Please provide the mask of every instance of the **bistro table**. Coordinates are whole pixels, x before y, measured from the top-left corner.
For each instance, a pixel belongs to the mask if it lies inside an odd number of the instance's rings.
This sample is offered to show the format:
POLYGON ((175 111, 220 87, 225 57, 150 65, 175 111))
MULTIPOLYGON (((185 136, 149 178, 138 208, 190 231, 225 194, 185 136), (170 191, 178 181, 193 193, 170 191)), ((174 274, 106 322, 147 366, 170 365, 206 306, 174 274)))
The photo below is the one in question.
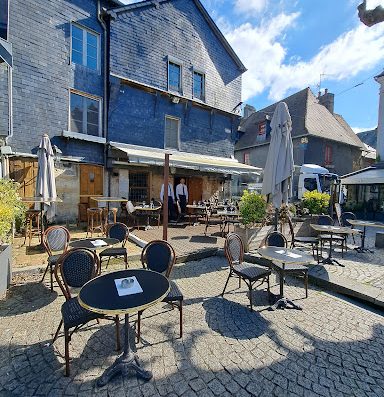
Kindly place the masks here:
POLYGON ((161 209, 163 207, 159 206, 152 206, 152 207, 149 205, 140 205, 134 207, 136 211, 138 211, 146 215, 147 219, 147 223, 145 227, 145 230, 148 230, 152 228, 150 225, 150 219, 151 213, 155 212, 161 209))
POLYGON ((113 246, 120 243, 119 239, 104 237, 96 237, 94 238, 87 238, 74 240, 69 242, 69 246, 72 248, 84 248, 92 250, 103 249, 113 246), (96 241, 104 242, 104 244, 100 244, 94 243, 96 241))
POLYGON ((271 260, 273 269, 279 274, 279 281, 280 291, 279 298, 271 308, 273 311, 280 307, 283 308, 290 307, 301 310, 302 308, 289 299, 284 296, 284 276, 290 272, 292 273, 299 270, 305 264, 307 264, 313 261, 313 257, 299 250, 279 247, 269 246, 269 247, 258 248, 258 253, 265 258, 271 260))
POLYGON ((347 222, 354 226, 358 226, 363 227, 363 232, 361 238, 361 246, 354 249, 358 252, 368 252, 372 253, 375 252, 370 249, 365 247, 366 229, 368 227, 384 228, 384 224, 379 222, 368 221, 362 220, 352 219, 348 219, 347 222))
POLYGON ((346 236, 359 233, 355 230, 349 227, 327 225, 309 224, 316 231, 322 233, 326 233, 330 235, 329 240, 329 248, 328 257, 321 260, 322 264, 336 264, 342 267, 346 266, 332 257, 333 241, 333 235, 339 235, 346 236))
POLYGON ((236 222, 235 221, 239 218, 240 212, 237 210, 229 211, 231 210, 218 210, 216 214, 222 218, 223 219, 222 230, 223 237, 225 235, 225 231, 227 224, 228 226, 228 232, 229 234, 230 223, 236 222))
POLYGON ((43 218, 44 204, 47 203, 61 203, 62 201, 63 200, 58 197, 50 198, 46 198, 38 196, 36 197, 26 197, 22 198, 22 201, 28 203, 40 203, 40 207, 41 225, 41 244, 43 244, 43 239, 42 239, 44 232, 44 222, 43 218))
POLYGON ((138 312, 147 308, 162 300, 168 293, 170 287, 169 282, 166 277, 159 273, 150 270, 140 269, 134 270, 125 270, 108 273, 97 277, 91 280, 82 287, 79 293, 78 298, 80 305, 86 309, 100 314, 113 315, 124 314, 125 318, 124 331, 124 348, 123 352, 98 380, 97 384, 101 387, 107 384, 111 378, 118 374, 127 375, 130 368, 134 369, 138 375, 145 380, 152 379, 152 373, 146 370, 140 365, 137 354, 132 351, 129 341, 129 314, 138 312), (125 288, 121 284, 123 280, 134 280, 133 285, 125 288), (126 294, 131 289, 132 293, 126 294), (122 293, 126 295, 121 296, 122 293))

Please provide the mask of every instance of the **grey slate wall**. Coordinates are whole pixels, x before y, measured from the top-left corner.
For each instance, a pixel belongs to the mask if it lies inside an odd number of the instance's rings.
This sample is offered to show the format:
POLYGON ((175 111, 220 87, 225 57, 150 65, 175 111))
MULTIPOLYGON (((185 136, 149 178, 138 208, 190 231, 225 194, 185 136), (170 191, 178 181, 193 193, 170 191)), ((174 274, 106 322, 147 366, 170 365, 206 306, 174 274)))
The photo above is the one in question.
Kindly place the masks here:
POLYGON ((71 155, 83 157, 85 161, 103 163, 103 146, 78 140, 60 138, 63 130, 68 130, 69 87, 102 97, 103 93, 102 73, 90 70, 79 65, 70 65, 70 22, 75 21, 82 25, 100 33, 102 42, 102 29, 97 19, 97 0, 53 0, 49 1, 29 0, 11 0, 10 5, 10 41, 13 45, 14 62, 13 83, 13 111, 14 135, 9 142, 15 152, 30 153, 35 150, 43 132, 47 132, 54 143, 58 145, 65 155, 71 155))
POLYGON ((0 66, 0 136, 7 136, 9 132, 8 120, 9 114, 8 81, 9 80, 8 75, 7 63, 2 63, 0 66))
MULTIPOLYGON (((183 96, 192 99, 192 87, 193 67, 206 72, 206 104, 230 112, 241 101, 241 73, 231 57, 214 34, 192 0, 174 0, 161 3, 158 8, 152 5, 135 11, 118 13, 116 19, 112 19, 110 23, 111 50, 110 59, 110 69, 111 73, 163 90, 167 90, 167 64, 168 56, 172 56, 183 62, 183 96)), ((180 117, 180 150, 189 152, 228 157, 233 154, 233 147, 239 120, 237 116, 196 106, 189 100, 174 105, 168 96, 149 92, 121 83, 119 79, 111 77, 111 91, 109 109, 109 140, 138 145, 164 148, 164 124, 166 115, 180 117)))
POLYGON ((116 19, 111 21, 111 72, 121 76, 153 86, 167 91, 167 57, 172 56, 183 62, 183 95, 192 99, 192 73, 193 67, 206 72, 206 100, 208 105, 230 111, 241 101, 241 73, 231 57, 213 32, 192 0, 174 0, 161 3, 158 8, 153 5, 135 11, 119 13, 116 19))

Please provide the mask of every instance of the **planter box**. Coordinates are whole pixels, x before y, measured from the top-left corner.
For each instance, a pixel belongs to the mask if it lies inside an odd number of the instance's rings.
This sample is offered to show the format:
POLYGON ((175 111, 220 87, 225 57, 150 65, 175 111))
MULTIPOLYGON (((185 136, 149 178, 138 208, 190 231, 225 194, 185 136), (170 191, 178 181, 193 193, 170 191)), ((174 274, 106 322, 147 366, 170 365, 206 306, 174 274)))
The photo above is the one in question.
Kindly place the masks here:
POLYGON ((267 235, 269 233, 273 230, 273 226, 267 226, 251 228, 235 225, 235 233, 239 235, 243 243, 245 252, 252 252, 257 250, 264 239, 267 235))
POLYGON ((5 244, 0 246, 0 297, 6 292, 10 285, 12 274, 11 263, 12 259, 11 250, 11 245, 5 245, 5 244))

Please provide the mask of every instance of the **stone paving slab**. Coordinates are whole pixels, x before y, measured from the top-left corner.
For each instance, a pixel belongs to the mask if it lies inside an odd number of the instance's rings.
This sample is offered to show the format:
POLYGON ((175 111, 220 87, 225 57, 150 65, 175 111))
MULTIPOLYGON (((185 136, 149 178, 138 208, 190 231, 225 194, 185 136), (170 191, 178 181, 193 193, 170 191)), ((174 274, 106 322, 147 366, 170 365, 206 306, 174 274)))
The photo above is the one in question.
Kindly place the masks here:
MULTIPOLYGON (((115 360, 114 341, 114 328, 111 322, 93 323, 73 335, 70 348, 71 362, 71 377, 63 377, 63 341, 61 337, 52 347, 50 340, 60 320, 60 307, 64 300, 59 291, 49 292, 48 285, 40 284, 32 277, 16 280, 6 300, 0 302, 0 396, 9 396, 191 396, 384 396, 384 317, 312 287, 306 300, 302 281, 288 278, 285 290, 287 296, 295 300, 303 307, 303 311, 291 310, 268 311, 267 292, 260 287, 254 292, 255 312, 249 312, 246 285, 239 289, 237 280, 231 280, 224 298, 219 297, 229 272, 223 257, 213 257, 202 260, 175 265, 173 276, 185 295, 184 314, 184 337, 178 339, 178 313, 160 303, 144 312, 142 324, 142 342, 137 345, 138 354, 145 367, 153 371, 155 377, 147 384, 133 376, 117 377, 102 389, 95 385, 97 377, 115 360)), ((273 292, 277 293, 278 287, 273 279, 273 292)), ((135 327, 135 315, 131 325, 135 327)))

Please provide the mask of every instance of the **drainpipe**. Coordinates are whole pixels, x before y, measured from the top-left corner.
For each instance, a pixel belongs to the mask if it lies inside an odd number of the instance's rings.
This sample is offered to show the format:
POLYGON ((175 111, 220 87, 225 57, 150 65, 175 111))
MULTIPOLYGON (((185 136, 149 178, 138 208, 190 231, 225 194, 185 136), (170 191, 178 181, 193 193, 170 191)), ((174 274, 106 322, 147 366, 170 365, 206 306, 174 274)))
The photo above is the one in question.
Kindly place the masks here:
MULTIPOLYGON (((106 23, 102 17, 101 8, 101 4, 100 0, 98 0, 97 7, 97 16, 103 30, 103 34, 104 38, 103 40, 104 44, 103 55, 103 91, 103 129, 106 140, 108 143, 108 75, 109 71, 108 54, 108 32, 106 23)), ((104 149, 104 164, 106 170, 107 168, 107 157, 108 151, 107 144, 105 144, 104 149)), ((110 178, 110 174, 108 171, 108 190, 107 194, 109 197, 110 193, 111 183, 110 178)))

